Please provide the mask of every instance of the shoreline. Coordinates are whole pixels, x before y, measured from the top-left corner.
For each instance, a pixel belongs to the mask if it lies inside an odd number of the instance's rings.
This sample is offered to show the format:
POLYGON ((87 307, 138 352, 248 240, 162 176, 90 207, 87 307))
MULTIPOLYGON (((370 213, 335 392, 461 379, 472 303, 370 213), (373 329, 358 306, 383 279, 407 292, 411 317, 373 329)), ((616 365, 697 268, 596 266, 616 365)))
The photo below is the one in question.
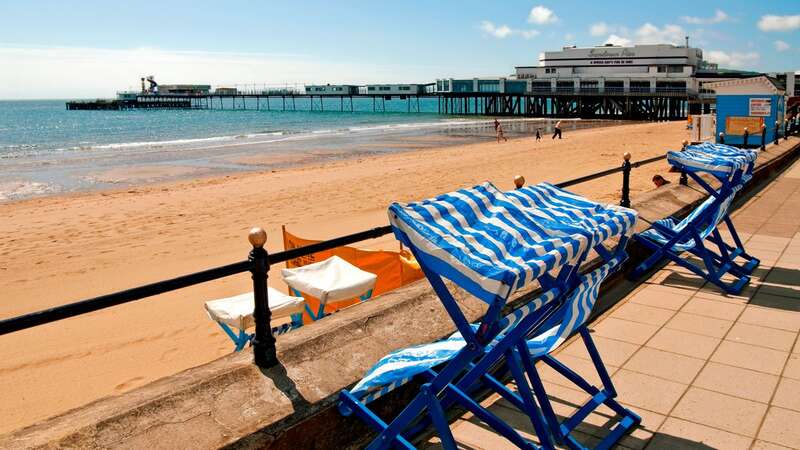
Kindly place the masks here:
MULTIPOLYGON (((219 136, 210 138, 113 144, 61 151, 54 150, 31 156, 16 157, 0 153, 0 178, 7 180, 0 183, 0 203, 83 191, 98 192, 115 188, 130 188, 157 182, 182 181, 271 169, 280 170, 316 162, 322 163, 339 159, 361 158, 376 155, 473 144, 494 139, 490 118, 453 118, 424 122, 392 123, 372 126, 290 133, 265 140, 270 134, 253 133, 241 136, 219 136)), ((543 118, 501 119, 510 138, 532 135, 535 128, 543 129, 545 134, 550 132, 554 120, 543 118)), ((624 125, 626 121, 565 119, 565 131, 572 132, 582 129, 624 125)))
MULTIPOLYGON (((151 192, 206 183, 217 184, 223 179, 238 179, 249 176, 262 176, 289 170, 309 170, 331 168, 354 161, 372 160, 398 154, 419 153, 433 153, 466 146, 495 144, 495 137, 475 135, 470 143, 456 142, 450 143, 444 142, 438 146, 425 146, 415 147, 410 145, 390 144, 380 144, 381 148, 396 148, 392 151, 380 153, 366 150, 346 152, 328 151, 318 151, 302 152, 296 154, 276 153, 257 154, 236 157, 237 162, 251 167, 250 169, 182 176, 175 179, 152 181, 145 180, 128 184, 121 182, 117 183, 111 182, 111 186, 80 190, 56 192, 17 199, 0 200, 1 207, 39 200, 53 200, 77 198, 100 195, 104 197, 112 195, 151 192)), ((565 128, 565 134, 573 135, 603 128, 633 126, 642 124, 638 122, 608 121, 602 120, 600 125, 569 130, 565 128)), ((526 140, 533 141, 533 136, 520 137, 512 135, 507 142, 516 144, 526 140)), ((242 142, 234 145, 239 146, 259 146, 260 142, 250 143, 242 142)), ((564 122, 592 122, 579 119, 560 119, 564 122)), ((542 143, 550 140, 550 134, 543 134, 542 143)), ((157 167, 162 168, 181 168, 165 164, 157 167)), ((127 170, 134 171, 146 166, 133 166, 127 170)), ((524 122, 519 119, 508 119, 500 123, 517 121, 524 122)), ((202 147, 202 149, 215 149, 223 146, 202 147)), ((487 128, 492 124, 485 121, 487 128)))
MULTIPOLYGON (((638 161, 677 148, 688 135, 682 122, 632 124, 565 132, 563 140, 535 142, 532 137, 510 139, 508 143, 483 142, 432 149, 415 150, 315 163, 279 170, 263 170, 91 192, 79 192, 0 203, 0 293, 0 317, 8 317, 241 260, 250 249, 246 233, 252 225, 267 229, 269 252, 282 250, 280 228, 284 223, 292 233, 311 239, 324 239, 386 224, 386 209, 392 201, 412 201, 490 180, 502 189, 511 189, 513 176, 522 173, 530 183, 545 181, 557 182, 617 166, 627 151, 638 161)), ((250 291, 250 276, 240 275, 8 335, 0 354, 0 418, 0 434, 106 396, 118 394, 178 371, 208 362, 232 351, 229 340, 205 315, 202 302, 250 291)), ((610 176, 569 188, 593 199, 613 203, 619 202, 620 177, 610 176)), ((632 194, 652 189, 651 174, 659 173, 676 183, 679 174, 670 174, 664 161, 635 169, 631 181, 632 194)), ((364 248, 398 248, 391 235, 359 245, 364 248)), ((274 269, 268 282, 280 290, 280 274, 274 269)))

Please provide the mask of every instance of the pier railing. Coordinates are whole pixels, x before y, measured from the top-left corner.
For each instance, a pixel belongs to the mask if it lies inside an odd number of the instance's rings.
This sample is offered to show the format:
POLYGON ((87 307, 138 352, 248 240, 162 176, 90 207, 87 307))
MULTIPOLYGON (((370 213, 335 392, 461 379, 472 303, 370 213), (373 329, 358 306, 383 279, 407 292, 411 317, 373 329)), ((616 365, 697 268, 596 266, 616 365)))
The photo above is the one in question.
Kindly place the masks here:
MULTIPOLYGON (((255 332, 252 342, 255 363, 260 367, 271 367, 277 364, 275 341, 270 325, 271 315, 267 290, 268 273, 271 266, 296 258, 384 236, 392 232, 391 226, 386 225, 305 246, 270 254, 264 247, 267 240, 266 232, 260 228, 252 228, 248 237, 252 249, 245 260, 169 279, 34 312, 11 318, 0 320, 0 336, 138 300, 243 273, 250 272, 253 281, 255 332)), ((623 173, 620 205, 630 207, 630 176, 633 169, 665 159, 667 155, 631 162, 631 153, 625 153, 620 166, 558 183, 558 187, 567 187, 619 173, 623 173)), ((519 179, 514 179, 517 187, 521 186, 519 179)))

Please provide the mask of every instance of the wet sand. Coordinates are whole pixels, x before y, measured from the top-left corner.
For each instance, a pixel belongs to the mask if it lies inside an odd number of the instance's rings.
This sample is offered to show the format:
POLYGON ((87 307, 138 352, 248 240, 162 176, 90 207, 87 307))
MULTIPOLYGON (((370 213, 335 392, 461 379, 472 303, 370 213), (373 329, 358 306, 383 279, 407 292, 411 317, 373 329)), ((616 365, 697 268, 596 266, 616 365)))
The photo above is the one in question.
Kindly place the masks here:
MULTIPOLYGON (((393 201, 416 200, 488 180, 505 189, 511 188, 513 175, 523 174, 529 182, 561 181, 619 165, 624 152, 632 152, 634 162, 677 148, 688 135, 684 122, 628 125, 566 132, 563 140, 512 139, 502 145, 492 142, 343 159, 338 158, 291 168, 265 170, 105 191, 54 196, 0 204, 0 318, 12 316, 244 259, 250 249, 246 237, 248 229, 256 224, 267 229, 269 251, 281 250, 281 225, 306 238, 326 238, 386 224, 386 207, 393 201)), ((151 381, 212 360, 232 351, 229 339, 205 316, 203 301, 249 291, 249 275, 242 275, 0 337, 0 434, 109 395, 116 395, 151 381)), ((596 200, 618 203, 621 178, 618 174, 571 188, 596 200)), ((651 178, 656 172, 677 183, 678 174, 669 174, 664 161, 633 170, 632 193, 652 189, 651 178)), ((363 244, 370 248, 397 248, 391 236, 363 244)), ((119 178, 154 178, 152 173, 114 173, 119 178)), ((278 272, 273 271, 269 284, 281 288, 278 272)), ((265 161, 257 158, 249 163, 260 164, 265 161)))

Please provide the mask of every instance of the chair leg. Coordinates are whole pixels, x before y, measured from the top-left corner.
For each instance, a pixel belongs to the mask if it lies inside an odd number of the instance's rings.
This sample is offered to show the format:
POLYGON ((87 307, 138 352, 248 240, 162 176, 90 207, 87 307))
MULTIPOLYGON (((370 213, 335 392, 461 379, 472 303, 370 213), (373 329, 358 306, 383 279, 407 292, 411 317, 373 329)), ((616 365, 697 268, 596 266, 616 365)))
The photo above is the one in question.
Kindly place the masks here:
POLYGON ((291 317, 291 325, 292 329, 302 327, 303 325, 302 313, 296 313, 298 314, 293 314, 289 317, 291 317))
POLYGON ((371 298, 371 297, 373 293, 373 289, 371 289, 367 291, 367 292, 360 296, 360 301, 363 302, 371 298))
POLYGON ((236 345, 235 350, 237 352, 242 350, 251 340, 251 335, 244 330, 239 330, 239 335, 236 341, 236 345))
POLYGON ((428 404, 428 412, 434 426, 438 431, 442 446, 446 450, 457 450, 457 446, 448 422, 443 410, 435 393, 431 391, 431 386, 429 383, 422 386, 421 391, 427 400, 428 404))
POLYGON ((250 340, 250 335, 243 330, 239 330, 238 336, 227 324, 220 322, 216 322, 223 330, 229 338, 233 341, 234 345, 234 351, 236 352, 241 351, 244 347, 250 340))
MULTIPOLYGON (((578 387, 583 390, 592 397, 571 416, 567 418, 556 427, 550 429, 569 447, 575 449, 584 448, 570 434, 589 415, 602 404, 613 410, 620 418, 609 434, 600 443, 597 448, 610 448, 629 430, 641 422, 641 417, 620 404, 615 398, 617 393, 588 330, 587 326, 582 326, 579 331, 595 368, 601 380, 603 388, 599 389, 588 382, 579 375, 549 355, 544 355, 540 359, 578 387)), ((539 384, 537 398, 541 405, 551 402, 544 391, 544 387, 537 373, 534 377, 534 385, 539 384)))
POLYGON ((523 402, 524 411, 528 417, 538 437, 543 448, 553 450, 554 446, 550 438, 550 433, 547 429, 537 406, 534 401, 534 396, 526 379, 522 370, 523 365, 529 364, 528 350, 526 345, 523 341, 518 347, 513 347, 509 350, 508 363, 512 374, 523 402), (520 355, 520 350, 519 346, 523 347, 524 357, 520 355))

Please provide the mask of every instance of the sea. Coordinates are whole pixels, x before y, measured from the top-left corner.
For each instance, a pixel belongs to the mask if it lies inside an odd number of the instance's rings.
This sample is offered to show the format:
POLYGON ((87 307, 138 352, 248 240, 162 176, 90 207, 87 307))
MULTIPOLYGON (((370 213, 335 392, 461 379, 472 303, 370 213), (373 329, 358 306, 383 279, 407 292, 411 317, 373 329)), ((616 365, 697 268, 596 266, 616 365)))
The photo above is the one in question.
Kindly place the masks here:
MULTIPOLYGON (((136 185, 254 170, 275 170, 289 166, 330 160, 428 148, 436 148, 495 139, 492 117, 438 115, 436 99, 420 99, 419 104, 397 99, 374 105, 372 99, 356 99, 342 111, 339 99, 328 99, 321 105, 318 100, 313 111, 298 98, 294 110, 284 110, 281 101, 273 101, 268 110, 262 101, 259 110, 242 108, 234 109, 192 110, 67 111, 63 100, 0 101, 0 203, 38 196, 136 185)), ((553 121, 545 119, 501 119, 507 137, 532 136, 538 128, 544 134, 551 133, 553 121)), ((605 125, 609 122, 571 121, 566 128, 579 128, 605 125)))

